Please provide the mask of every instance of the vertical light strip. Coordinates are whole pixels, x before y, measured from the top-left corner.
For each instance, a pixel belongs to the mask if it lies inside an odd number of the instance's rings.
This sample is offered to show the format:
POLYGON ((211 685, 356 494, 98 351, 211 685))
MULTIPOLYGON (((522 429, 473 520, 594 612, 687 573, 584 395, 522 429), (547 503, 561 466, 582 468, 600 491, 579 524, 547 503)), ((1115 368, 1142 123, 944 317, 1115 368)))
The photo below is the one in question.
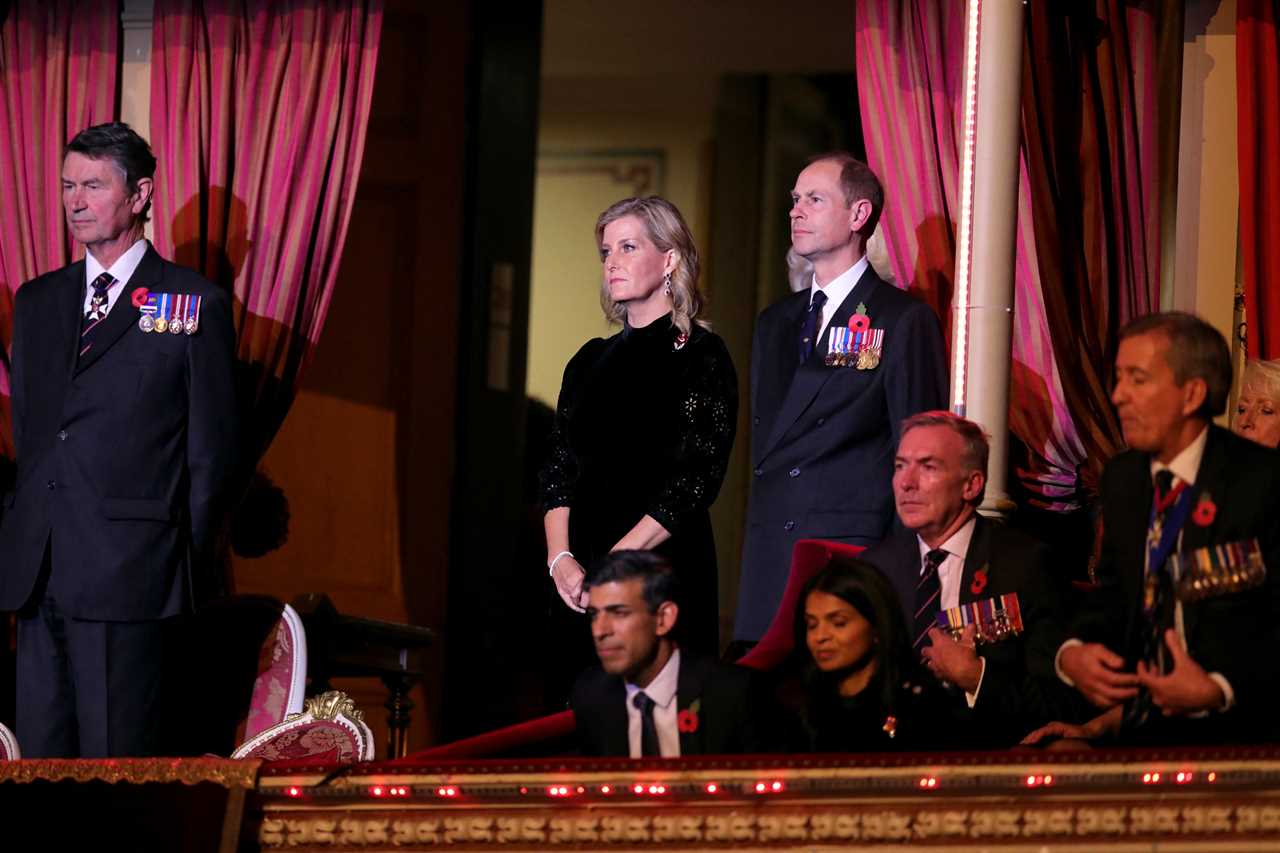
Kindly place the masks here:
POLYGON ((967 0, 966 35, 964 61, 963 140, 960 169, 960 192, 958 234, 953 303, 951 399, 953 413, 963 416, 966 411, 969 308, 972 254, 972 230, 979 36, 982 0, 967 0))

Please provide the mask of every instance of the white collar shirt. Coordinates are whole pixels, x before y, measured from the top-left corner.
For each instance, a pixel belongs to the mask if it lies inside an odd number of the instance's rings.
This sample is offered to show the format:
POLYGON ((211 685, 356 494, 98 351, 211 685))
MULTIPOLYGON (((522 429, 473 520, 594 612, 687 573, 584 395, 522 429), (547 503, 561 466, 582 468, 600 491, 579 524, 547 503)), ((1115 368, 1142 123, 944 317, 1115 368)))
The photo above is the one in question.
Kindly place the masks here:
POLYGON ((91 307, 92 289, 89 285, 104 271, 110 273, 115 280, 107 290, 107 314, 111 310, 146 253, 149 243, 145 238, 137 241, 108 268, 104 268, 90 252, 86 252, 85 259, 86 279, 82 315, 87 314, 91 307))
MULTIPOLYGON (((940 595, 939 602, 941 611, 959 606, 960 587, 965 560, 976 525, 976 515, 970 519, 939 547, 947 552, 947 556, 939 566, 940 595)), ((933 550, 917 535, 920 558, 920 568, 923 572, 925 554, 933 550)))
MULTIPOLYGON (((822 309, 819 328, 820 332, 824 331, 836 312, 857 284, 869 265, 868 258, 864 255, 849 269, 825 285, 819 287, 815 275, 810 290, 810 305, 815 293, 820 289, 828 299, 822 309)), ((818 341, 817 345, 823 352, 827 351, 823 341, 818 341)))
POLYGON ((625 698, 628 721, 628 738, 630 758, 642 758, 642 726, 640 710, 633 704, 634 696, 643 690, 655 704, 653 713, 661 757, 680 757, 680 742, 677 721, 677 694, 680 660, 680 650, 676 649, 662 669, 649 684, 642 688, 630 682, 625 683, 625 698))

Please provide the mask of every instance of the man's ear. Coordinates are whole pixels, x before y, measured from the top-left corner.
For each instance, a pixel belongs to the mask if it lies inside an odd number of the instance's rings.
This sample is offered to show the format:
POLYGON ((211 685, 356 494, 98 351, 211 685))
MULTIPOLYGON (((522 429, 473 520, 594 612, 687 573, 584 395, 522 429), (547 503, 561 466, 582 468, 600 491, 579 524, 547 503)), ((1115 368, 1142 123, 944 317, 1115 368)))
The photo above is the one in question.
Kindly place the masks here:
POLYGON ((872 205, 870 201, 866 199, 860 199, 853 202, 849 209, 849 226, 851 231, 860 233, 871 217, 872 213, 872 205))
POLYGON ((131 209, 134 214, 141 214, 151 199, 154 188, 154 184, 152 178, 139 178, 137 182, 134 198, 131 204, 131 209))
POLYGON ((1193 415, 1201 409, 1207 397, 1208 389, 1206 380, 1200 376, 1188 380, 1182 387, 1183 398, 1182 415, 1187 416, 1193 415))
POLYGON ((969 473, 965 480, 962 492, 962 496, 967 503, 973 502, 982 493, 985 486, 985 472, 979 471, 975 469, 969 473))
POLYGON ((674 601, 666 601, 658 606, 656 613, 656 623, 655 634, 660 637, 668 635, 674 628, 677 622, 679 607, 674 601))

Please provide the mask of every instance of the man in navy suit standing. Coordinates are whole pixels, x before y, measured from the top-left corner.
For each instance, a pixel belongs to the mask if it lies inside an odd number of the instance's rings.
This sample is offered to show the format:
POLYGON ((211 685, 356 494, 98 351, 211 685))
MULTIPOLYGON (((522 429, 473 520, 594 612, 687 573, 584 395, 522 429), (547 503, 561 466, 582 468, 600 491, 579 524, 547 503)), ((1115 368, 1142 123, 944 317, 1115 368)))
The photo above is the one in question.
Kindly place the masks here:
POLYGON ((764 633, 783 595, 793 543, 802 538, 820 538, 870 546, 885 537, 893 518, 892 468, 900 423, 910 415, 947 406, 947 364, 939 321, 929 307, 879 278, 870 266, 864 249, 883 209, 883 188, 868 166, 845 152, 817 156, 799 175, 792 193, 791 225, 793 250, 814 264, 812 286, 767 308, 758 319, 751 357, 752 459, 753 472, 735 635, 737 641, 754 642, 764 633))
POLYGON ((212 542, 235 449, 234 340, 230 296, 194 272, 162 260, 143 235, 152 194, 155 159, 146 142, 125 124, 113 123, 85 129, 66 146, 60 182, 67 226, 87 251, 85 259, 25 283, 16 296, 12 358, 12 407, 18 473, 0 528, 0 610, 18 611, 17 736, 26 757, 154 755, 164 639, 169 619, 183 612, 210 582, 212 542))

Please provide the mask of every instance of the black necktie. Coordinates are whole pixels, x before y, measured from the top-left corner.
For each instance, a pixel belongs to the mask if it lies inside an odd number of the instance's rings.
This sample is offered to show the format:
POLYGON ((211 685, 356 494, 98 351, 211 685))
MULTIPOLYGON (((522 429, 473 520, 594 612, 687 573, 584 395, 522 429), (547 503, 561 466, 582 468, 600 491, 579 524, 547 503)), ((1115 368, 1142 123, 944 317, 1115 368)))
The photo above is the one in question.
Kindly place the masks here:
POLYGON ((823 307, 827 301, 827 295, 821 290, 817 290, 813 295, 812 300, 803 322, 799 344, 799 357, 801 365, 806 362, 815 348, 817 336, 820 332, 820 324, 823 307))
POLYGON ((916 589, 916 605, 913 621, 914 639, 913 648, 919 648, 925 639, 929 629, 935 625, 935 615, 939 609, 941 588, 938 569, 949 553, 939 548, 928 551, 924 559, 920 576, 916 589))
POLYGON ((654 716, 655 701, 642 691, 633 696, 632 704, 640 711, 641 719, 641 757, 660 757, 661 755, 654 716))
POLYGON ((79 352, 79 357, 83 357, 92 347, 95 329, 106 316, 108 311, 107 291, 115 280, 109 273, 103 272, 91 282, 90 287, 92 291, 89 310, 85 313, 82 319, 82 328, 79 352))

